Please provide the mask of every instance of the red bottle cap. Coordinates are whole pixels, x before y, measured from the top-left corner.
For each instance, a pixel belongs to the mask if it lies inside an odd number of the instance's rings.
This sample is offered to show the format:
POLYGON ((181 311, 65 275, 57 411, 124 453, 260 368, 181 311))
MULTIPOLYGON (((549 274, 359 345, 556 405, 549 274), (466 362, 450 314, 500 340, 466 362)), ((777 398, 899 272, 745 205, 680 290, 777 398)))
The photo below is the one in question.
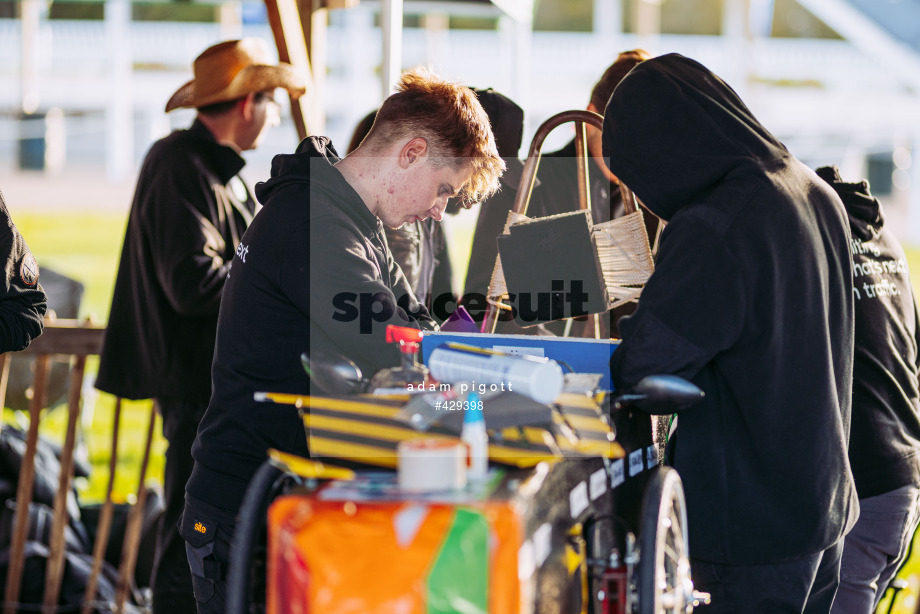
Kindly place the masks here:
POLYGON ((402 353, 414 353, 418 351, 423 334, 421 330, 416 328, 388 325, 386 329, 386 341, 389 343, 398 343, 402 353))

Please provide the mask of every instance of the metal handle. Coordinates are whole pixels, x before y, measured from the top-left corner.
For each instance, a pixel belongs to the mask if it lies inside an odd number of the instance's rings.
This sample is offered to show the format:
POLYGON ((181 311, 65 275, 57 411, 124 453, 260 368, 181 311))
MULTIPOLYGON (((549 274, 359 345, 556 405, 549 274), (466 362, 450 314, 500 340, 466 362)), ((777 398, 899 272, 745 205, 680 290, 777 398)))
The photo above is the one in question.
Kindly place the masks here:
MULTIPOLYGON (((530 146, 512 209, 516 213, 525 215, 532 195, 537 171, 542 155, 542 146, 547 136, 556 128, 565 123, 574 122, 576 126, 576 152, 579 201, 579 209, 591 211, 590 191, 588 181, 588 168, 589 158, 586 139, 586 124, 590 124, 599 130, 603 130, 603 117, 596 112, 585 110, 570 110, 561 112, 544 121, 538 128, 530 146)), ((498 319, 498 310, 490 302, 481 328, 482 332, 494 333, 498 319)), ((620 189, 626 212, 631 213, 637 210, 636 199, 632 192, 620 182, 620 189)))
POLYGON ((587 187, 587 168, 588 159, 584 134, 585 124, 590 124, 601 130, 603 126, 603 117, 596 112, 584 110, 571 110, 561 112, 549 118, 540 125, 531 143, 521 180, 513 206, 513 211, 525 215, 532 193, 535 182, 537 169, 540 163, 542 146, 547 136, 556 128, 565 123, 572 122, 576 123, 576 157, 578 161, 580 209, 590 209, 590 205, 587 187))
POLYGON ((637 211, 638 207, 638 200, 634 193, 621 181, 619 184, 619 188, 624 205, 625 213, 628 214, 637 211))

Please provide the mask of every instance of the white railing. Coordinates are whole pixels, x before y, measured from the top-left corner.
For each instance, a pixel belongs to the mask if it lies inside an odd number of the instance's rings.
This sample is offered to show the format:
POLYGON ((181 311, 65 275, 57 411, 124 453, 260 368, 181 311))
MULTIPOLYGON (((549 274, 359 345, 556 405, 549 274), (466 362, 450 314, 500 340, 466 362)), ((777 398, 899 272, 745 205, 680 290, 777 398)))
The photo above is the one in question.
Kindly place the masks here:
MULTIPOLYGON (((825 40, 766 39, 749 48, 749 62, 758 76, 778 81, 816 81, 830 90, 877 88, 897 89, 896 79, 882 67, 862 55, 845 41, 825 40)), ((433 62, 437 70, 457 79, 505 88, 515 68, 507 65, 506 43, 496 31, 449 31, 443 34, 436 59, 428 56, 432 48, 424 30, 407 28, 404 33, 403 66, 433 62)), ((625 34, 616 41, 605 40, 588 33, 537 32, 533 34, 531 67, 535 91, 558 90, 556 83, 580 83, 579 100, 618 50, 649 43, 625 34)), ((127 50, 136 66, 137 86, 143 90, 145 75, 162 71, 188 74, 190 60, 209 44, 222 37, 218 24, 131 22, 130 33, 131 48, 127 50)), ((42 26, 40 78, 48 82, 74 74, 104 76, 108 65, 105 24, 100 21, 51 21, 42 26)), ((380 31, 369 26, 350 29, 346 26, 331 24, 326 38, 330 77, 347 72, 357 56, 362 66, 377 67, 381 61, 380 31)), ((653 54, 677 51, 696 58, 718 73, 731 73, 738 59, 723 37, 662 35, 651 42, 653 54)), ((19 76, 20 42, 19 21, 0 18, 0 109, 15 107, 19 76)), ((243 33, 272 39, 267 26, 244 26, 243 33)), ((68 106, 68 100, 52 100, 47 105, 68 106)), ((100 91, 98 99, 102 105, 106 96, 100 91)))
MULTIPOLYGON (((445 31, 435 38, 424 30, 408 28, 404 31, 403 66, 429 63, 442 74, 479 87, 492 87, 515 98, 525 109, 528 140, 540 122, 560 110, 585 107, 593 83, 619 50, 643 46, 655 54, 676 51, 700 60, 735 86, 764 122, 793 138, 800 133, 836 133, 849 127, 884 140, 896 133, 920 134, 920 114, 909 110, 917 102, 885 67, 861 54, 844 40, 763 39, 740 49, 724 37, 662 36, 649 40, 627 35, 603 38, 590 33, 535 32, 532 36, 527 89, 520 91, 519 69, 508 55, 513 42, 494 31, 445 31)), ((66 114, 91 113, 78 128, 84 132, 105 130, 101 115, 119 84, 130 89, 135 119, 135 156, 139 159, 151 138, 177 120, 163 118, 162 107, 172 91, 191 76, 190 61, 204 48, 222 37, 219 24, 131 22, 128 53, 135 67, 128 84, 113 83, 104 21, 53 21, 42 24, 38 81, 42 108, 61 107, 66 114)), ((335 16, 327 33, 328 74, 326 84, 327 133, 343 148, 356 121, 379 103, 380 34, 369 15, 356 9, 335 16)), ((20 29, 18 20, 0 19, 0 118, 0 157, 19 136, 19 127, 11 120, 18 113, 20 92, 20 29)), ((272 39, 268 26, 243 26, 242 34, 272 39)), ((558 145, 568 137, 564 134, 548 140, 547 147, 558 145)))

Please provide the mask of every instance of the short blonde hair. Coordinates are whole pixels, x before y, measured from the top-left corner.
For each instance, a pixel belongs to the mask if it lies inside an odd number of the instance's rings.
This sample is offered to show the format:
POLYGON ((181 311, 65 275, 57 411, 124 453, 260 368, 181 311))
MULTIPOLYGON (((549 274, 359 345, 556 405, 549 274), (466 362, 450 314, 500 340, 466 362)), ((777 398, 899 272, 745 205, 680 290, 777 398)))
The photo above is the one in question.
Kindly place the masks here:
POLYGON ((488 197, 498 189, 499 179, 506 166, 498 153, 488 118, 474 92, 469 88, 444 79, 423 68, 416 68, 403 74, 394 93, 385 100, 378 111, 374 123, 362 144, 372 152, 380 150, 392 141, 407 137, 421 137, 426 140, 435 164, 449 165, 456 170, 467 164, 473 168, 472 178, 461 190, 460 197, 467 202, 477 202, 488 197))

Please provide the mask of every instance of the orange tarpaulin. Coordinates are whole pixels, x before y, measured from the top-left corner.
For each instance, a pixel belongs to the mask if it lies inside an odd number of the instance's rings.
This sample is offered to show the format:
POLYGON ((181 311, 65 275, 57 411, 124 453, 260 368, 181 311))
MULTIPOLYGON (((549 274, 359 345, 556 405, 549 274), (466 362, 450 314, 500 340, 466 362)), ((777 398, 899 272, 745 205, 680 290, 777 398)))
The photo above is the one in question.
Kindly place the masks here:
POLYGON ((510 502, 483 502, 460 506, 414 501, 323 501, 313 495, 283 497, 274 502, 269 513, 269 571, 268 610, 269 614, 296 614, 310 612, 335 612, 339 614, 431 614, 448 611, 486 611, 498 614, 518 612, 520 603, 517 556, 523 540, 521 523, 510 502), (479 593, 488 596, 477 606, 479 593), (460 514, 465 515, 463 523, 457 521, 460 514))

